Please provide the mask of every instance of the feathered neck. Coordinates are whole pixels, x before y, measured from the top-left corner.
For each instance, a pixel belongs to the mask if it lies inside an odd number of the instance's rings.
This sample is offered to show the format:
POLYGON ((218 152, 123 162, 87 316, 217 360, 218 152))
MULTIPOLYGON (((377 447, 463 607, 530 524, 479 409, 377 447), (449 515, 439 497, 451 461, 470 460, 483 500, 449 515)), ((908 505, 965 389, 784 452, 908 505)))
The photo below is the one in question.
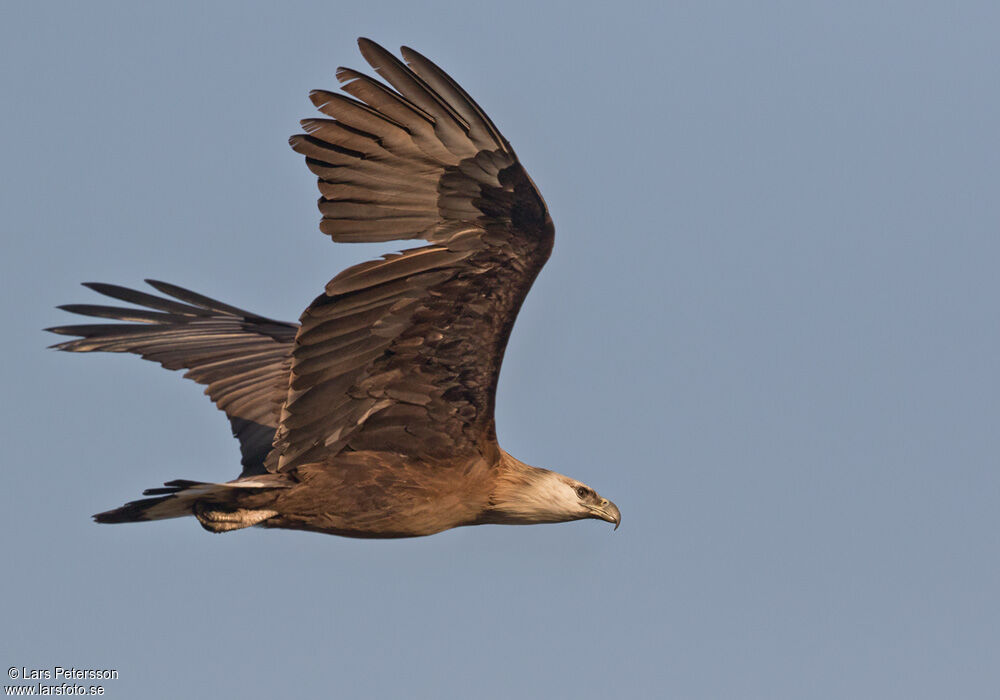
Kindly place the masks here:
POLYGON ((572 480, 556 472, 531 466, 518 460, 501 449, 500 464, 493 491, 490 497, 490 507, 484 518, 485 522, 508 524, 529 524, 562 522, 582 518, 574 493, 572 480))

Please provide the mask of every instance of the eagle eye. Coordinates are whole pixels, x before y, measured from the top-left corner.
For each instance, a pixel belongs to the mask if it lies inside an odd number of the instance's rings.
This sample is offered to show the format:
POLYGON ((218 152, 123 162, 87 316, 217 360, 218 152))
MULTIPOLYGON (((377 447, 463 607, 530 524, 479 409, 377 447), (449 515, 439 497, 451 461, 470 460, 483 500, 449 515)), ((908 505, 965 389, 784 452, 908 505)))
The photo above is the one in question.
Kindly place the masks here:
POLYGON ((590 489, 583 486, 579 486, 576 490, 578 495, 581 499, 587 497, 590 493, 590 489))

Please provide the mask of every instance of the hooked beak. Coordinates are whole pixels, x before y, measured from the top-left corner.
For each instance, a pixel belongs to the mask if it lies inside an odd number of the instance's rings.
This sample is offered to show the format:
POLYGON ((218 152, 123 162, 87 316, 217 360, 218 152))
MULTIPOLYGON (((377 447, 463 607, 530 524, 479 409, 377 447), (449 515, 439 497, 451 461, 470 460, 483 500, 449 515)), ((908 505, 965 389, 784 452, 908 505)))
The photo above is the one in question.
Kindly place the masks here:
POLYGON ((598 518, 608 522, 614 523, 615 527, 614 529, 617 530, 620 524, 621 516, 619 509, 614 503, 604 498, 600 506, 591 507, 592 517, 598 518))

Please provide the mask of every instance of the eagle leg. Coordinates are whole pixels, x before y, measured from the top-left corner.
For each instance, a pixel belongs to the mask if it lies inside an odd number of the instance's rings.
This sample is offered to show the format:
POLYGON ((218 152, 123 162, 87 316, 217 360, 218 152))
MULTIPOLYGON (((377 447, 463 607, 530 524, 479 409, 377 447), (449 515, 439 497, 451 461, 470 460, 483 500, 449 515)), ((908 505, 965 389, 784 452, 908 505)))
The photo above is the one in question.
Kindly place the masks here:
POLYGON ((195 503, 193 511, 203 528, 211 532, 219 533, 254 526, 278 514, 276 510, 261 509, 260 510, 239 508, 232 510, 219 510, 208 504, 195 503))

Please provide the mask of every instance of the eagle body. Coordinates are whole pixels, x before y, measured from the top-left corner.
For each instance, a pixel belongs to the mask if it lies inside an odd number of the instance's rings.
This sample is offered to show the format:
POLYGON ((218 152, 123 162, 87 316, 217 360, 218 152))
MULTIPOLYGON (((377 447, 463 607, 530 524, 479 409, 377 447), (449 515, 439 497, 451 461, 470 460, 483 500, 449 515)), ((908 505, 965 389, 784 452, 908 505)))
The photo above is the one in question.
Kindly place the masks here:
POLYGON ((619 524, 619 509, 588 486, 563 475, 522 463, 498 447, 494 419, 496 388, 507 342, 522 303, 553 248, 554 228, 545 203, 511 147, 484 112, 446 73, 416 51, 403 47, 404 62, 370 40, 358 40, 364 58, 389 85, 347 68, 337 70, 344 94, 318 90, 309 95, 324 117, 303 120, 304 132, 289 140, 319 179, 321 231, 340 243, 422 239, 425 244, 351 267, 334 277, 295 323, 272 320, 165 282, 146 280, 160 295, 107 284, 87 283, 89 288, 133 307, 80 304, 60 307, 77 314, 123 322, 74 325, 48 329, 78 338, 55 345, 60 350, 129 352, 186 372, 227 415, 241 448, 243 471, 237 479, 223 483, 175 480, 145 492, 145 498, 94 516, 99 523, 133 522, 194 515, 208 531, 224 532, 256 525, 365 538, 414 537, 472 524, 527 524, 597 518, 619 524))
POLYGON ((428 535, 452 528, 477 523, 489 508, 491 486, 498 470, 481 459, 471 459, 464 463, 445 464, 415 461, 400 454, 362 451, 349 453, 337 460, 297 468, 291 477, 297 482, 289 488, 269 491, 270 500, 255 507, 275 510, 277 515, 262 522, 262 526, 310 531, 361 538, 392 538, 428 535))

